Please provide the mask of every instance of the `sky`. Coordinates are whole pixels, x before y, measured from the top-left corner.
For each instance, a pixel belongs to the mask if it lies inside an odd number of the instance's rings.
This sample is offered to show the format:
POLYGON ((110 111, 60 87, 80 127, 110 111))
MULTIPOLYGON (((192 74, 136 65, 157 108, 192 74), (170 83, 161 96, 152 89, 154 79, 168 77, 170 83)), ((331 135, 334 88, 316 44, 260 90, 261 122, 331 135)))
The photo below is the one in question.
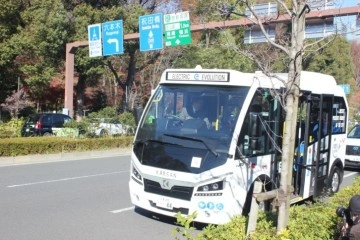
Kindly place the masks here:
POLYGON ((359 2, 359 0, 334 0, 335 4, 339 7, 343 7, 356 6, 359 2))
MULTIPOLYGON (((356 16, 349 16, 347 17, 335 18, 335 24, 340 24, 338 28, 339 29, 341 29, 341 25, 345 25, 347 28, 348 33, 347 35, 347 39, 351 40, 356 38, 357 39, 359 38, 360 34, 359 30, 359 26, 356 25, 356 16)), ((360 0, 334 0, 335 6, 336 4, 335 8, 340 8, 354 6, 360 6, 360 0)))

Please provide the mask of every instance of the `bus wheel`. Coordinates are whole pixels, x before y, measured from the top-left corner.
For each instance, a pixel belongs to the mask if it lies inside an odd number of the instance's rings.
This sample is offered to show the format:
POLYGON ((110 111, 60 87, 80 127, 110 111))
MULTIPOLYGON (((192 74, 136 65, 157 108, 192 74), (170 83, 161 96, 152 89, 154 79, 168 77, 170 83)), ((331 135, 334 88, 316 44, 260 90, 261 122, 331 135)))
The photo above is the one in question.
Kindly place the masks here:
POLYGON ((330 194, 334 194, 334 193, 338 192, 341 182, 341 176, 340 171, 338 167, 334 167, 334 168, 331 173, 329 177, 329 185, 328 185, 330 192, 330 194))
MULTIPOLYGON (((251 207, 252 198, 254 187, 254 183, 253 183, 250 188, 247 194, 242 213, 245 217, 246 216, 250 213, 251 207)), ((267 200, 267 201, 258 202, 259 208, 259 210, 264 211, 270 211, 271 209, 271 200, 267 200)), ((265 192, 269 190, 270 189, 267 189, 265 184, 263 182, 262 184, 262 192, 265 192)))

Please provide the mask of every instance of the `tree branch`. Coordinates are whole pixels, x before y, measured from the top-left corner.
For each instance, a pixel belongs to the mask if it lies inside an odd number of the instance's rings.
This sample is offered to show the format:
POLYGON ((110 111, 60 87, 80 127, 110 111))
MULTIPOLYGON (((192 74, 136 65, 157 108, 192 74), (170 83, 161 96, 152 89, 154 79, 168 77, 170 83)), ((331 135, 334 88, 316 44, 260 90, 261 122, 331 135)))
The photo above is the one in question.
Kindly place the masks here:
POLYGON ((291 12, 287 7, 284 1, 278 0, 275 1, 282 6, 289 16, 291 18, 292 17, 292 13, 291 12))
MULTIPOLYGON (((270 44, 279 49, 283 51, 287 54, 289 54, 289 50, 283 46, 270 39, 269 36, 266 31, 264 27, 263 22, 266 22, 266 18, 260 19, 256 13, 254 11, 249 4, 248 0, 243 0, 243 2, 245 5, 253 15, 256 20, 256 22, 259 26, 262 32, 269 43, 270 44)), ((250 18, 249 19, 252 21, 250 18)))

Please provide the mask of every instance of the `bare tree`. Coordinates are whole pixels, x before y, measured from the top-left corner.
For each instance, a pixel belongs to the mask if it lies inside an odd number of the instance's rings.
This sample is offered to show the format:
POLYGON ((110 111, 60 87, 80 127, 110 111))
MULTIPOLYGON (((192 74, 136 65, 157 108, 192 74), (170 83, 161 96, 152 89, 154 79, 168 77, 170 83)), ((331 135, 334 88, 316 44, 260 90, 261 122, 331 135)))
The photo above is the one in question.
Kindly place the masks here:
POLYGON ((360 85, 360 43, 358 41, 355 41, 351 42, 351 52, 352 58, 355 64, 355 79, 358 86, 360 85))
MULTIPOLYGON (((283 14, 278 13, 278 16, 258 16, 252 7, 253 1, 247 0, 238 0, 237 3, 244 6, 250 11, 252 16, 249 20, 259 27, 271 47, 277 49, 285 54, 283 61, 286 65, 288 70, 288 80, 284 82, 286 89, 285 93, 280 96, 286 112, 284 132, 283 136, 282 155, 281 179, 277 197, 279 207, 278 214, 277 231, 279 232, 285 228, 289 221, 290 198, 292 190, 292 173, 294 151, 295 147, 296 123, 300 91, 299 90, 303 56, 306 47, 304 43, 305 29, 305 15, 311 10, 304 0, 292 0, 290 5, 287 1, 277 0, 279 8, 283 14), (273 40, 267 32, 265 26, 280 17, 288 18, 292 26, 290 35, 286 34, 277 33, 278 37, 273 40)), ((272 74, 270 66, 271 62, 268 57, 263 57, 265 51, 261 51, 262 54, 258 54, 249 50, 246 51, 238 49, 239 53, 251 58, 265 74, 271 77, 277 78, 277 75, 272 74), (258 57, 262 55, 262 59, 258 57)), ((234 11, 235 7, 222 6, 218 9, 222 9, 221 14, 227 17, 235 12, 234 11)), ((236 15, 245 16, 245 14, 235 13, 236 15)))
POLYGON ((285 2, 277 1, 287 10, 287 14, 292 18, 292 25, 291 44, 289 48, 285 48, 281 46, 277 46, 276 43, 272 42, 275 46, 286 52, 289 57, 289 69, 287 91, 285 98, 286 106, 285 108, 286 114, 282 154, 282 165, 281 174, 279 208, 278 222, 277 231, 279 232, 287 226, 289 219, 290 200, 292 176, 292 167, 295 145, 295 137, 297 113, 299 97, 299 90, 302 67, 302 58, 304 50, 305 20, 305 14, 308 8, 305 0, 293 0, 293 12, 291 12, 286 7, 285 2))

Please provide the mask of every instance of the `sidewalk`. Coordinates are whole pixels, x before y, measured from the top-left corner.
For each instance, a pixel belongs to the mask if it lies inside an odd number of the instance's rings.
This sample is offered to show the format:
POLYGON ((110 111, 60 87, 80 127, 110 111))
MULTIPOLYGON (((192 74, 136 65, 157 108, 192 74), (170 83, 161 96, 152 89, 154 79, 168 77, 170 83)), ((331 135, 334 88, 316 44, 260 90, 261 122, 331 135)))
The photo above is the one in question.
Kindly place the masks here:
POLYGON ((105 157, 110 157, 127 155, 131 155, 131 148, 127 148, 123 149, 118 148, 116 149, 103 150, 91 151, 76 152, 62 153, 50 154, 34 155, 30 155, 11 157, 0 157, 0 166, 4 166, 20 164, 28 164, 33 163, 50 162, 61 161, 76 160, 96 158, 105 157))

